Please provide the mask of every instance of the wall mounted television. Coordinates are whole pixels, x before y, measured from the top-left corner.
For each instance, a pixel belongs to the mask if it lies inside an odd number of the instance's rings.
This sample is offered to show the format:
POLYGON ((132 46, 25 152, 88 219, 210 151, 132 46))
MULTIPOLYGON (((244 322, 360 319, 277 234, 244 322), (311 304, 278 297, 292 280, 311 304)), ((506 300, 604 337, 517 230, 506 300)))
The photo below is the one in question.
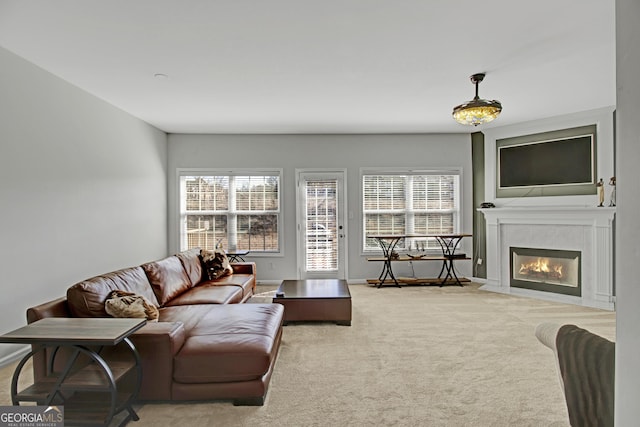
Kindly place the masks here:
POLYGON ((583 195, 596 193, 596 125, 581 127, 496 140, 497 155, 496 170, 496 197, 502 197, 550 196, 559 195, 583 195))

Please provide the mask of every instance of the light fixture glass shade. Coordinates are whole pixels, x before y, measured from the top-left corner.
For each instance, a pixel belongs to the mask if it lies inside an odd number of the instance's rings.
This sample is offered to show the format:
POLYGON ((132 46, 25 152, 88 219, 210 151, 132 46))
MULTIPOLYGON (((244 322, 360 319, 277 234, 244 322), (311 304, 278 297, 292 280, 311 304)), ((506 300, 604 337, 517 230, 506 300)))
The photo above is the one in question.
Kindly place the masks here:
POLYGON ((472 125, 476 126, 482 124, 490 122, 499 116, 502 109, 501 103, 494 100, 475 99, 455 107, 453 111, 453 118, 459 123, 466 125, 472 125))
POLYGON ((478 95, 478 85, 485 78, 485 73, 479 73, 471 76, 470 79, 475 86, 475 96, 472 100, 457 106, 453 110, 453 118, 458 122, 465 125, 472 125, 476 126, 482 124, 490 122, 496 118, 502 110, 502 106, 500 102, 495 100, 490 100, 480 99, 478 95))

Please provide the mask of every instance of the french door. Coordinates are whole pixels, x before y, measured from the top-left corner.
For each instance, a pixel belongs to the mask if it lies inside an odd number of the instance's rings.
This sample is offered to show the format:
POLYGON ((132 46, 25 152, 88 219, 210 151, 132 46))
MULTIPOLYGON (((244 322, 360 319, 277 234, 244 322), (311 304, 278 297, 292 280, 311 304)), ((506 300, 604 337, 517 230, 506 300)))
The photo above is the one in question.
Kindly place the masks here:
POLYGON ((298 266, 299 278, 327 278, 346 279, 346 235, 344 209, 346 194, 345 171, 297 170, 297 228, 298 266))

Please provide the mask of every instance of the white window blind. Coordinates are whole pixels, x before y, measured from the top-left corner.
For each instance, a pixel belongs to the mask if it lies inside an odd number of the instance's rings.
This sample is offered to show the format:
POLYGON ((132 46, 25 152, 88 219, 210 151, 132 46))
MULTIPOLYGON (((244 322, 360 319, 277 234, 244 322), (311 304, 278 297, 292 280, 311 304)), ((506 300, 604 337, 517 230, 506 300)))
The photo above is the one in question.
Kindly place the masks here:
POLYGON ((204 249, 212 249, 219 247, 230 250, 248 250, 252 252, 279 252, 280 248, 279 228, 280 218, 280 172, 255 174, 226 172, 213 174, 192 174, 180 176, 180 187, 181 225, 180 230, 181 250, 197 247, 204 249))
MULTIPOLYGON (((459 232, 459 175, 452 173, 412 173, 408 171, 404 173, 399 172, 389 173, 363 173, 363 250, 368 251, 378 251, 379 247, 375 240, 366 237, 367 235, 384 234, 390 235, 403 234, 438 234, 459 232)), ((423 249, 439 249, 434 239, 406 239, 400 242, 403 247, 396 247, 400 250, 423 249)))

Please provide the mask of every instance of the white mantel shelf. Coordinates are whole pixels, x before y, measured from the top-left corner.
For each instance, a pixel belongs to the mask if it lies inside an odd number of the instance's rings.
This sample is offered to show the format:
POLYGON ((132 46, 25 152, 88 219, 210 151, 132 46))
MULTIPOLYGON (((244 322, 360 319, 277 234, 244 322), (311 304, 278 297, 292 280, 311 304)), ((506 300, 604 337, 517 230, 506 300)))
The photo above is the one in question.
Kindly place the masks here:
POLYGON ((481 289, 505 293, 516 294, 550 300, 600 308, 614 310, 613 279, 613 222, 615 215, 615 207, 578 206, 510 206, 508 207, 484 208, 478 209, 486 219, 487 264, 487 283, 481 289), (510 246, 533 247, 556 249, 577 250, 582 253, 582 297, 577 297, 510 287, 509 250, 510 246))
POLYGON ((568 206, 526 207, 502 207, 479 209, 477 210, 483 213, 487 222, 491 221, 515 223, 548 224, 575 224, 578 222, 586 224, 590 224, 595 223, 600 226, 608 226, 613 219, 615 214, 615 207, 568 206))

